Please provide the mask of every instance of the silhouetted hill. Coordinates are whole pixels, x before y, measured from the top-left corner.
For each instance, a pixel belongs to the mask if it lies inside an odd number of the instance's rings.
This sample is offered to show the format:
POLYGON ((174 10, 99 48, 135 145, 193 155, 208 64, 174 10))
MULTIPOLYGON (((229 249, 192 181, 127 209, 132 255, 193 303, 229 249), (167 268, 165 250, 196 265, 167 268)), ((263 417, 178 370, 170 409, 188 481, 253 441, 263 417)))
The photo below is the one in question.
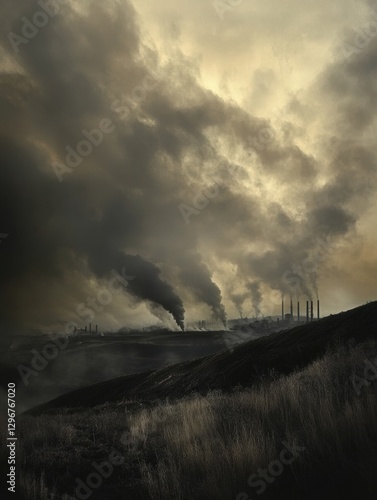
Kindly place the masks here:
POLYGON ((45 404, 34 408, 28 412, 34 414, 64 407, 68 408, 91 407, 110 402, 127 401, 131 403, 152 401, 165 398, 176 399, 194 392, 201 393, 216 389, 227 391, 238 385, 248 387, 270 371, 287 374, 304 367, 324 354, 329 347, 346 343, 352 339, 356 343, 377 335, 377 302, 372 302, 349 311, 327 317, 315 322, 299 326, 236 346, 232 351, 227 350, 219 353, 194 360, 173 365, 155 371, 120 377, 65 394, 45 404))

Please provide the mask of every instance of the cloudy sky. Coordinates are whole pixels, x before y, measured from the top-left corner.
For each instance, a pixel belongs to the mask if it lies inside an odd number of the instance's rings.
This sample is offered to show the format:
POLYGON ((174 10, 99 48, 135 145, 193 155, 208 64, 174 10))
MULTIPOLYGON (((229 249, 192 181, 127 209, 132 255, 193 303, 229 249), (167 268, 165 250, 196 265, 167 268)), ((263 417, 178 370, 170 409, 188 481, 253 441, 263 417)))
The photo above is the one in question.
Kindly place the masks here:
POLYGON ((0 204, 0 273, 2 329, 56 330, 70 323, 97 322, 103 328, 146 325, 160 321, 175 329, 185 321, 215 317, 221 321, 241 314, 279 314, 281 295, 294 300, 321 297, 323 314, 337 312, 376 298, 377 268, 376 199, 377 5, 369 1, 279 0, 180 0, 111 0, 106 2, 42 0, 38 2, 3 0, 0 24, 1 193, 0 204))

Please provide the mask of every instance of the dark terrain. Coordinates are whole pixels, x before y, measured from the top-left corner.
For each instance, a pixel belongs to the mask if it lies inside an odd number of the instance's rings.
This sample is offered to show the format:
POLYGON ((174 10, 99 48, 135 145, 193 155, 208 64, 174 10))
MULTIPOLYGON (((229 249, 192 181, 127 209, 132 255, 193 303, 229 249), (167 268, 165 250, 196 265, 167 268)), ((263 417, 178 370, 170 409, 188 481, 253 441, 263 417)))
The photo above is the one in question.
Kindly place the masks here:
POLYGON ((236 386, 250 387, 262 376, 268 374, 271 370, 280 374, 288 374, 304 367, 324 355, 329 346, 345 345, 349 341, 358 343, 370 338, 377 338, 377 302, 373 302, 349 311, 327 317, 321 320, 256 339, 235 347, 232 351, 227 350, 197 359, 173 365, 161 369, 118 378, 68 393, 42 406, 35 408, 33 412, 43 411, 54 408, 71 407, 89 407, 122 400, 147 401, 166 398, 174 399, 182 397, 194 392, 202 394, 215 389, 230 390, 236 386))
POLYGON ((68 393, 18 416, 19 498, 30 500, 68 500, 74 498, 152 500, 249 500, 256 497, 255 479, 261 472, 273 470, 285 446, 299 446, 301 452, 266 482, 261 498, 268 499, 342 500, 355 499, 374 500, 377 496, 375 465, 377 461, 377 400, 376 396, 377 364, 377 303, 373 302, 350 311, 254 340, 214 354, 149 371, 116 378, 68 393), (98 464, 104 464, 115 450, 122 460, 94 485, 91 480, 98 464))

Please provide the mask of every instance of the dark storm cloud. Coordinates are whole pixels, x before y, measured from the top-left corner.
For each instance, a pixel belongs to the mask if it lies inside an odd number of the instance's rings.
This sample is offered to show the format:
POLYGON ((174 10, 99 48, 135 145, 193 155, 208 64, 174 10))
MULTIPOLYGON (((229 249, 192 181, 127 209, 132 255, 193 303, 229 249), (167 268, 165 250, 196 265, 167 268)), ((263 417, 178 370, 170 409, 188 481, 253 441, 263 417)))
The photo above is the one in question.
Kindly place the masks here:
MULTIPOLYGON (((15 59, 19 69, 0 73, 0 100, 3 122, 0 131, 1 166, 0 178, 4 193, 0 200, 1 232, 11 235, 1 246, 1 287, 7 298, 0 305, 2 318, 9 323, 48 327, 75 315, 73 304, 81 300, 89 279, 105 280, 114 269, 136 276, 127 289, 132 296, 148 303, 158 316, 158 305, 166 309, 182 327, 184 310, 202 304, 225 324, 226 315, 221 287, 213 279, 215 269, 228 262, 236 267, 240 290, 251 290, 255 312, 261 309, 263 285, 293 295, 291 288, 281 277, 306 259, 320 237, 342 237, 355 226, 360 208, 374 190, 375 160, 374 144, 361 142, 361 133, 373 120, 376 40, 355 58, 329 65, 319 78, 320 101, 331 117, 321 146, 325 161, 295 144, 295 126, 287 117, 284 130, 275 130, 270 117, 256 118, 236 104, 205 88, 194 64, 177 49, 174 59, 164 58, 142 38, 137 14, 129 2, 111 1, 102 6, 89 1, 78 5, 67 2, 38 34, 13 54, 7 35, 22 32, 22 15, 30 19, 37 8, 35 4, 6 1, 1 22, 2 43, 15 59), (59 181, 52 167, 53 162, 66 163, 67 147, 74 151, 84 138, 82 130, 98 129, 103 119, 111 120, 112 130, 95 149, 59 181), (203 197, 207 201, 187 225, 178 208, 182 202, 192 206, 203 197), (208 200, 205 189, 218 187, 219 193, 208 200), (224 175, 224 165, 240 166, 224 175), (140 94, 146 78, 154 82, 140 94), (45 307, 46 293, 51 301, 45 307)), ((314 272, 300 282, 294 293, 309 295, 316 291, 316 277, 314 272)), ((228 294, 240 311, 245 291, 228 294)), ((297 102, 298 116, 306 106, 297 102)))
MULTIPOLYGON (((114 186, 112 180, 101 178, 101 172, 85 178, 77 172, 61 186, 53 175, 46 149, 52 149, 61 154, 67 144, 75 145, 81 128, 109 115, 109 102, 99 85, 106 83, 108 72, 114 69, 114 58, 121 57, 128 76, 128 87, 147 73, 136 61, 139 44, 133 9, 129 6, 125 9, 115 2, 109 10, 91 4, 89 16, 77 16, 68 5, 21 51, 19 61, 26 75, 4 75, 1 80, 1 97, 6 106, 5 111, 10 119, 18 118, 11 128, 2 131, 2 185, 6 191, 1 200, 2 227, 8 228, 12 237, 8 246, 3 248, 3 258, 7 264, 2 269, 2 286, 13 292, 8 296, 13 309, 4 310, 4 316, 13 321, 24 312, 17 293, 17 287, 28 287, 27 279, 42 280, 44 275, 53 276, 57 281, 66 270, 61 258, 62 251, 67 250, 77 255, 75 267, 85 274, 80 256, 89 263, 89 269, 101 279, 117 265, 130 267, 129 272, 138 273, 138 280, 130 284, 128 291, 140 299, 156 302, 172 314, 179 325, 183 326, 184 312, 182 302, 170 286, 160 278, 158 267, 139 256, 124 255, 119 259, 119 248, 126 248, 125 236, 132 241, 137 240, 140 227, 138 204, 133 202, 132 193, 128 197, 114 186), (42 141, 46 148, 37 148, 36 141, 42 141)), ((143 154, 143 132, 136 122, 129 164, 143 167, 149 164, 143 154)), ((9 9, 9 19, 16 18, 10 25, 13 30, 20 29, 15 10, 9 9)), ((35 7, 25 4, 24 16, 30 17, 35 7)), ((100 152, 93 160, 94 169, 98 168, 95 162, 103 160, 100 152)), ((117 163, 110 154, 107 161, 117 163)), ((147 142, 148 148, 153 150, 154 145, 147 142)), ((137 184, 138 179, 133 178, 133 185, 137 184)), ((128 162, 124 159, 124 169, 128 162)))
MULTIPOLYGON (((248 268, 265 283, 292 296, 292 288, 281 276, 306 261, 319 242, 328 242, 344 236, 355 228, 355 224, 369 205, 377 185, 376 169, 375 124, 375 116, 376 94, 374 82, 377 69, 377 38, 372 38, 364 49, 354 54, 351 58, 338 60, 328 66, 317 80, 315 88, 311 88, 307 95, 309 100, 311 90, 315 96, 319 89, 324 93, 319 96, 329 119, 324 131, 328 134, 323 143, 325 155, 323 166, 298 150, 285 159, 292 164, 292 158, 301 158, 293 170, 300 180, 306 199, 306 211, 304 220, 296 221, 289 220, 284 213, 276 219, 276 225, 271 218, 268 224, 281 234, 275 238, 269 233, 268 244, 274 248, 259 255, 252 254, 244 261, 243 268, 248 268), (315 179, 314 174, 318 176, 324 173, 328 178, 317 187, 313 183, 308 191, 302 183, 306 177, 312 183, 315 179), (300 176, 300 163, 304 177, 300 176)), ((309 296, 317 292, 317 272, 307 272, 294 291, 309 296)), ((294 183, 289 168, 283 169, 287 182, 294 183)), ((291 272, 291 276, 298 276, 297 272, 291 272)))
MULTIPOLYGON (((107 73, 115 69, 127 76, 127 82, 119 84, 122 97, 147 74, 148 68, 138 60, 139 41, 132 7, 115 3, 108 9, 90 5, 89 16, 78 16, 69 6, 29 43, 20 54, 18 62, 22 65, 26 75, 4 75, 1 96, 7 106, 8 117, 16 115, 19 120, 2 138, 2 181, 7 195, 1 199, 2 224, 14 237, 2 254, 8 265, 4 267, 2 285, 12 291, 9 298, 15 313, 3 315, 13 321, 24 313, 17 289, 27 286, 27 279, 42 280, 45 274, 59 280, 65 272, 65 265, 75 266, 83 275, 92 272, 101 280, 114 268, 125 268, 136 277, 128 287, 129 292, 140 299, 159 304, 173 315, 179 326, 183 327, 184 308, 181 300, 161 277, 157 265, 147 261, 159 250, 150 234, 163 232, 166 212, 178 214, 174 192, 180 192, 183 179, 165 159, 178 160, 183 149, 205 141, 197 122, 211 120, 205 108, 184 112, 169 102, 162 108, 152 103, 149 116, 159 123, 155 127, 141 121, 142 109, 130 116, 126 126, 112 115, 117 128, 114 136, 88 159, 87 164, 79 167, 59 185, 51 168, 50 149, 61 156, 67 145, 74 148, 80 138, 80 131, 85 125, 89 131, 102 118, 111 114, 111 101, 102 87, 109 82, 107 73), (77 256, 68 262, 61 257, 64 250, 77 256), (128 248, 133 252, 142 251, 147 257, 119 252, 128 248), (122 59, 120 67, 114 65, 118 54, 122 59), (23 103, 27 113, 17 113, 23 103), (149 248, 144 244, 148 239, 152 240, 149 248), (88 163, 93 171, 88 173, 88 163)), ((221 317, 225 317, 220 292, 205 269, 195 264, 195 270, 201 269, 201 285, 216 293, 207 299, 221 317)), ((184 226, 180 220, 179 225, 175 222, 177 233, 184 237, 184 226)), ((11 29, 20 28, 14 10, 11 29)), ((201 300, 205 294, 196 285, 192 285, 201 300)), ((30 5, 24 12, 30 17, 33 11, 30 5)), ((42 296, 30 298, 32 302, 43 301, 42 296)))
POLYGON ((314 220, 314 224, 319 227, 323 229, 326 233, 337 234, 343 234, 347 233, 350 227, 356 221, 351 215, 346 213, 343 209, 335 206, 329 206, 327 207, 322 207, 315 210, 312 213, 314 220))
MULTIPOLYGON (((318 78, 317 87, 323 91, 323 99, 330 121, 332 132, 325 144, 325 152, 327 156, 328 180, 323 186, 312 193, 309 203, 311 221, 324 232, 331 235, 345 235, 355 224, 369 204, 377 186, 376 173, 377 169, 375 139, 375 108, 377 104, 377 94, 374 83, 377 69, 377 37, 369 39, 367 46, 362 50, 358 50, 349 57, 343 58, 328 67, 318 78)), ((342 43, 348 43, 346 38, 342 43)))

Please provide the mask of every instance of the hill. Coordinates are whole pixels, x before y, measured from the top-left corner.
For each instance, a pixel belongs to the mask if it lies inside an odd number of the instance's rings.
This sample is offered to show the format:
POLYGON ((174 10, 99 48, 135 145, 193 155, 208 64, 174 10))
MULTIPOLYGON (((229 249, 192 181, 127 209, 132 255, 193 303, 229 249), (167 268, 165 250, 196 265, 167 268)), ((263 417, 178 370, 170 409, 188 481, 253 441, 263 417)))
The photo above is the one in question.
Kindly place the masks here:
POLYGON ((217 389, 228 391, 237 386, 249 387, 272 371, 279 374, 289 374, 305 367, 312 362, 322 357, 331 346, 335 347, 350 342, 358 343, 377 336, 377 302, 372 302, 349 311, 327 317, 315 322, 299 326, 242 344, 233 349, 187 362, 171 365, 162 369, 117 378, 80 389, 63 395, 47 403, 34 408, 27 413, 36 414, 61 408, 75 408, 92 407, 113 402, 148 402, 167 398, 175 400, 193 393, 205 394, 209 391, 217 389))

